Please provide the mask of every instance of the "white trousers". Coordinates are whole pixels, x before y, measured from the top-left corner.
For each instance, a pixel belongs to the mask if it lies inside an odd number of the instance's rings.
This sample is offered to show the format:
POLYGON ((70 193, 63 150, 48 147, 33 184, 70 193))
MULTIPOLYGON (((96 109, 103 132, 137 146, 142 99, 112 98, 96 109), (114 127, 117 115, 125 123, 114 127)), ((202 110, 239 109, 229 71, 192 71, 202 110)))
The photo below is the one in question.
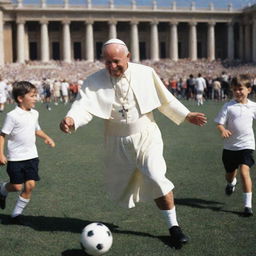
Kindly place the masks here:
POLYGON ((129 208, 135 207, 135 203, 141 201, 152 200, 168 194, 174 187, 173 183, 166 178, 166 164, 163 155, 163 143, 161 133, 156 123, 151 121, 141 132, 127 136, 105 136, 105 153, 106 151, 105 160, 105 176, 106 188, 112 199, 119 201, 120 204, 129 208))

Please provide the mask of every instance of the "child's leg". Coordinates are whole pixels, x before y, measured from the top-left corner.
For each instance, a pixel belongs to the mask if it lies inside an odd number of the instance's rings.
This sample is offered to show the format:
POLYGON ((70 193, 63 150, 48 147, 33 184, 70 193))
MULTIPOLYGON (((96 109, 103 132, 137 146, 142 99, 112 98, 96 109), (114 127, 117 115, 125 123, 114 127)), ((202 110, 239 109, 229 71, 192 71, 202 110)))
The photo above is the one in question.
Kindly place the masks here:
POLYGON ((200 104, 203 105, 203 94, 200 94, 200 104))
POLYGON ((241 177, 243 188, 244 207, 252 208, 252 181, 250 175, 250 167, 246 165, 241 165, 240 168, 241 177))
POLYGON ((21 194, 22 197, 28 199, 32 198, 31 197, 32 191, 35 187, 36 185, 36 181, 32 180, 29 180, 25 182, 23 192, 21 194))
POLYGON ((226 195, 230 195, 229 196, 235 191, 235 187, 237 183, 236 174, 237 176, 237 170, 236 170, 232 172, 226 172, 226 177, 225 175, 227 183, 225 190, 226 195))
POLYGON ((235 184, 236 186, 236 180, 237 170, 232 171, 234 172, 227 172, 225 176, 226 180, 229 184, 234 186, 235 184))
POLYGON ((9 192, 12 192, 21 191, 22 187, 22 184, 15 184, 4 182, 6 183, 2 183, 0 187, 0 207, 1 209, 5 209, 6 205, 6 198, 9 192))
POLYGON ((20 195, 16 203, 16 205, 11 215, 12 218, 17 217, 17 216, 22 214, 23 211, 29 202, 31 197, 32 191, 36 184, 34 180, 30 180, 25 182, 23 191, 20 195))
POLYGON ((23 186, 23 184, 13 184, 9 182, 10 183, 5 183, 5 186, 4 187, 7 193, 10 192, 14 192, 21 191, 23 186))
POLYGON ((245 193, 252 192, 252 181, 250 175, 250 167, 246 165, 244 165, 244 164, 240 166, 240 171, 242 182, 243 188, 243 192, 245 193))

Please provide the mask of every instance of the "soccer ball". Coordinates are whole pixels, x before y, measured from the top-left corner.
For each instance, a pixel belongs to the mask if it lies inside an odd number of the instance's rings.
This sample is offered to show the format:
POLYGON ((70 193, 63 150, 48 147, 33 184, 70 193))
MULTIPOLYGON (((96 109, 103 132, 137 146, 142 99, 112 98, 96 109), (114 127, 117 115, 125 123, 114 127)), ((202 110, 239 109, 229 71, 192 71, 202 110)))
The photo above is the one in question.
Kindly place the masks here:
POLYGON ((110 249, 112 245, 113 239, 112 234, 108 227, 101 223, 91 223, 84 228, 81 234, 81 237, 80 242, 83 249, 87 254, 94 256, 102 255, 108 252, 110 249))

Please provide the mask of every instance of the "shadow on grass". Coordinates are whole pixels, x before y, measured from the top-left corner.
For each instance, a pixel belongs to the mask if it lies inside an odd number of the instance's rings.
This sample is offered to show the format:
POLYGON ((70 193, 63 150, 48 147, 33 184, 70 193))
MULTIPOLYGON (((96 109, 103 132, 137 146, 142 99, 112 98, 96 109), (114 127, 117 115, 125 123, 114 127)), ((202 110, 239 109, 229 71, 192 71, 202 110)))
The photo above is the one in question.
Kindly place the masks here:
POLYGON ((209 209, 213 211, 218 211, 222 212, 231 213, 239 216, 240 217, 244 217, 244 215, 242 212, 236 211, 231 211, 222 209, 224 205, 224 203, 213 201, 206 200, 202 199, 194 198, 186 198, 180 199, 182 198, 179 198, 175 199, 175 204, 189 206, 193 208, 205 209, 209 209))
MULTIPOLYGON (((147 236, 158 238, 161 241, 168 246, 176 250, 178 250, 182 248, 182 245, 173 243, 170 242, 170 237, 168 236, 155 236, 147 234, 147 236)), ((68 249, 64 251, 63 251, 61 255, 64 256, 90 256, 81 249, 68 249)), ((139 232, 132 232, 122 231, 118 231, 118 233, 123 233, 128 234, 130 233, 139 235, 141 233, 139 232)))
MULTIPOLYGON (((65 217, 58 217, 36 216, 22 216, 22 219, 26 226, 38 231, 50 231, 48 232, 57 231, 77 233, 81 233, 84 227, 93 222, 98 222, 96 221, 91 221, 73 218, 65 217)), ((176 249, 180 249, 180 245, 171 244, 169 236, 156 236, 149 233, 129 230, 122 230, 116 225, 112 223, 108 223, 102 222, 104 224, 110 229, 112 233, 146 237, 156 238, 164 243, 169 246, 176 249)), ((74 249, 70 249, 62 253, 63 256, 71 256, 86 255, 82 250, 74 249)), ((2 225, 13 225, 9 223, 10 215, 0 214, 0 220, 2 225)))
MULTIPOLYGON (((22 218, 23 222, 26 223, 31 228, 35 230, 42 231, 60 231, 76 233, 81 233, 84 227, 93 222, 95 221, 91 221, 74 218, 64 217, 59 217, 37 216, 31 216, 26 215, 22 216, 22 218)), ((4 225, 8 225, 11 223, 9 222, 10 216, 8 215, 0 214, 1 223, 4 225)), ((102 223, 108 226, 111 231, 119 227, 115 225, 110 223, 102 223)), ((96 219, 95 222, 97 222, 96 219)))
POLYGON ((87 254, 81 249, 69 249, 63 252, 62 253, 61 255, 64 256, 86 256, 87 254))
POLYGON ((202 199, 194 198, 178 198, 176 199, 175 200, 175 204, 180 205, 191 206, 189 207, 195 208, 206 209, 210 209, 214 211, 220 211, 224 204, 220 202, 206 200, 202 199))

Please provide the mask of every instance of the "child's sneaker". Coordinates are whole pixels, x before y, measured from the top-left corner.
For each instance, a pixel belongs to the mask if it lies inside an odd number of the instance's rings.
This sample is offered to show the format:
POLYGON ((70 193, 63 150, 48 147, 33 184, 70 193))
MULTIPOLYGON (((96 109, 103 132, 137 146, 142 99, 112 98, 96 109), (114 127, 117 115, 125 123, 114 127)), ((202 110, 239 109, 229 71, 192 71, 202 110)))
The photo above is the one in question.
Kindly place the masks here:
POLYGON ((235 190, 236 185, 233 186, 229 184, 227 184, 225 190, 226 195, 230 196, 235 190))
POLYGON ((246 217, 254 216, 253 215, 253 213, 252 208, 248 207, 245 207, 244 210, 244 214, 242 214, 246 217))

